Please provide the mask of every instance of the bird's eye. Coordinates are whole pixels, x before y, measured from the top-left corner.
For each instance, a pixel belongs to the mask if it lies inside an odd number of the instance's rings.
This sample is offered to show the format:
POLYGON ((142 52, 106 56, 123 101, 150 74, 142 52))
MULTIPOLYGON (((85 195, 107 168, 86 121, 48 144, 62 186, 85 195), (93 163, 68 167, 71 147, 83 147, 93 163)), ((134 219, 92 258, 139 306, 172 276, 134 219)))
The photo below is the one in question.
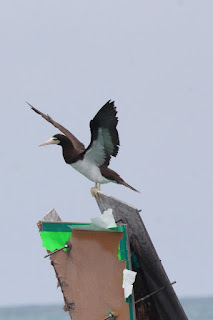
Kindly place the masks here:
POLYGON ((53 139, 54 141, 58 140, 58 139, 54 137, 53 139))

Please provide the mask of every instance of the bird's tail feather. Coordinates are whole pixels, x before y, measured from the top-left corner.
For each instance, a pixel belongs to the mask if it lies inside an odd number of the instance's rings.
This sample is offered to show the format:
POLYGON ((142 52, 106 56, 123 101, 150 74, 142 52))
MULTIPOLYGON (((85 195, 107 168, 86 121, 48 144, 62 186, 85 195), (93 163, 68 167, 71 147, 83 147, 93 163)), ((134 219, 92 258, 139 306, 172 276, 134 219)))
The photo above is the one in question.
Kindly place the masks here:
POLYGON ((116 183, 121 184, 129 188, 134 191, 138 192, 140 192, 128 184, 121 178, 119 174, 107 167, 101 166, 100 165, 100 170, 102 175, 107 179, 111 181, 116 183))
POLYGON ((127 187, 136 192, 140 192, 139 193, 141 192, 131 186, 124 181, 122 180, 120 181, 119 182, 119 183, 127 187))

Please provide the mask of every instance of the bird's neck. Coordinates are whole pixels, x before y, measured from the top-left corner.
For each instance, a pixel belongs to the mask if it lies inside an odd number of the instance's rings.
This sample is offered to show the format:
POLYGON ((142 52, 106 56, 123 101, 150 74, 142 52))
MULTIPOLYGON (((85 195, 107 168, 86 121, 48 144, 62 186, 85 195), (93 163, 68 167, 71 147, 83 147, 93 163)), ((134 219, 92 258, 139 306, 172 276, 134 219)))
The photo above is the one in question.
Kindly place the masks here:
POLYGON ((71 163, 75 162, 79 155, 79 151, 74 148, 72 142, 68 139, 63 139, 65 140, 61 141, 62 151, 64 159, 67 164, 71 164, 71 163))

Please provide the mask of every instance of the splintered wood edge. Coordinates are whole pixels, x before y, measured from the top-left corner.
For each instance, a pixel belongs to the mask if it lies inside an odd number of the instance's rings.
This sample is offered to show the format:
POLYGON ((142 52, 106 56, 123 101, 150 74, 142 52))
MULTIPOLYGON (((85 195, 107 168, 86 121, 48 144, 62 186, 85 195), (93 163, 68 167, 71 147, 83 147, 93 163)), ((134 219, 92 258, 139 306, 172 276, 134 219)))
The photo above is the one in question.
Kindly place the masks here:
MULTIPOLYGON (((121 201, 121 200, 111 196, 112 195, 109 195, 101 191, 97 191, 97 193, 98 195, 102 195, 112 200, 114 200, 124 205, 125 206, 130 208, 131 209, 135 210, 139 212, 143 211, 142 210, 135 207, 123 201, 121 201)), ((97 198, 99 197, 95 198, 97 203, 98 203, 99 198, 97 198)))
POLYGON ((52 209, 43 217, 39 220, 37 224, 39 231, 42 231, 42 222, 58 222, 62 221, 60 217, 57 213, 55 209, 54 208, 52 209))

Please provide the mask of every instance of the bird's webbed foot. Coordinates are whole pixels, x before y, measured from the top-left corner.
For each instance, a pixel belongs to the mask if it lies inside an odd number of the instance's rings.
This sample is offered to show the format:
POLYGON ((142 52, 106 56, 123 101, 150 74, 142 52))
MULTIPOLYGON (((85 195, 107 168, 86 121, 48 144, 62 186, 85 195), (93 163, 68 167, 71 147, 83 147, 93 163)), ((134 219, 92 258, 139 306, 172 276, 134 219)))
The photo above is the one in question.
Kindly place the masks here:
POLYGON ((92 187, 90 191, 92 196, 98 198, 99 196, 98 197, 98 192, 100 189, 100 183, 95 183, 95 187, 92 187))

